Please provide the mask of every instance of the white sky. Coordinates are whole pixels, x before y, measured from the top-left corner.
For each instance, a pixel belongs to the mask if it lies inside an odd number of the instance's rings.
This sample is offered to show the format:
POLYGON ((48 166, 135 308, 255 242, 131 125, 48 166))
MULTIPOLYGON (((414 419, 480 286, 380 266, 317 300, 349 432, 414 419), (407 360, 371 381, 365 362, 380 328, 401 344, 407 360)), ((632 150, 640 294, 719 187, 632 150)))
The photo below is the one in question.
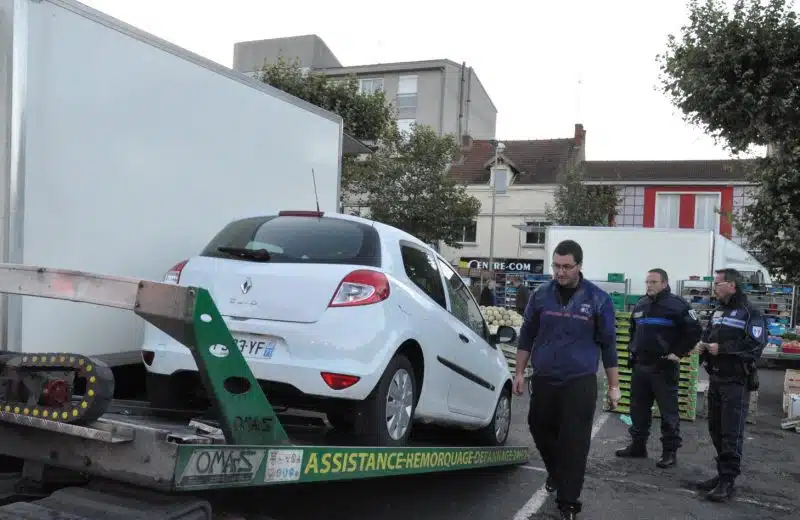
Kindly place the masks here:
POLYGON ((664 95, 657 91, 658 69, 654 56, 663 50, 667 34, 678 30, 686 19, 685 0, 650 1, 634 0, 496 0, 489 2, 445 0, 410 0, 384 3, 373 0, 310 0, 291 2, 258 0, 83 0, 83 3, 230 68, 234 42, 315 33, 321 37, 345 66, 365 64, 446 58, 473 67, 498 109, 497 136, 501 139, 540 139, 572 136, 575 122, 583 122, 587 131, 587 160, 707 159, 728 158, 728 154, 701 131, 686 124, 664 95), (583 83, 578 96, 578 79, 583 83))

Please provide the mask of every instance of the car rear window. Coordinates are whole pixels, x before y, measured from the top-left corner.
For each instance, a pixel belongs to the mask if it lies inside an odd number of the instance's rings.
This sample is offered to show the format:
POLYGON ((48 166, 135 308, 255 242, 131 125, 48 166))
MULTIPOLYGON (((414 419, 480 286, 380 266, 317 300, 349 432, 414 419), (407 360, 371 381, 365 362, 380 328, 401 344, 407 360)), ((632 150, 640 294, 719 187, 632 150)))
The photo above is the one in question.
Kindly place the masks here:
POLYGON ((297 263, 350 264, 380 267, 380 241, 378 233, 373 227, 357 222, 337 218, 298 216, 270 216, 242 219, 230 223, 218 233, 202 251, 201 256, 232 259, 242 259, 233 255, 219 251, 219 247, 238 248, 257 250, 266 249, 270 254, 269 263, 297 263))

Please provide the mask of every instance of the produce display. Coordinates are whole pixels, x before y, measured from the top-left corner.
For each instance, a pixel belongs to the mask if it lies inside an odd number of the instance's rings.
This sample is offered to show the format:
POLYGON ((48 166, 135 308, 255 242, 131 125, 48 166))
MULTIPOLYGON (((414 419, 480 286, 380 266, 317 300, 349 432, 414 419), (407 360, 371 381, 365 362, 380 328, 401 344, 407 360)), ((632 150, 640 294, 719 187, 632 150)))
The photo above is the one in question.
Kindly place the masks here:
POLYGON ((800 353, 800 336, 796 333, 790 332, 786 332, 781 337, 782 341, 780 346, 783 352, 792 353, 800 353))
POLYGON ((501 307, 491 306, 481 306, 481 311, 487 322, 490 327, 509 326, 517 328, 522 326, 523 321, 523 317, 514 310, 501 307))

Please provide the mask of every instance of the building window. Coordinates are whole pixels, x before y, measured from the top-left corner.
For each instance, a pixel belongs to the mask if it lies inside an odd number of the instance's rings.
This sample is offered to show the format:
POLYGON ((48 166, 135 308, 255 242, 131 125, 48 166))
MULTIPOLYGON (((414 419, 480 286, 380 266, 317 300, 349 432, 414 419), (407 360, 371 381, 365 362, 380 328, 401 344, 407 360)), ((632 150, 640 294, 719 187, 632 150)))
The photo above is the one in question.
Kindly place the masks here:
POLYGON ((460 242, 465 243, 477 243, 477 222, 473 221, 470 225, 465 226, 462 230, 462 237, 460 242))
MULTIPOLYGON (((738 186, 733 188, 732 212, 734 219, 740 219, 744 216, 743 212, 745 207, 753 203, 753 198, 755 195, 755 188, 751 186, 738 186)), ((741 246, 746 247, 746 243, 744 237, 741 236, 734 225, 732 228, 732 240, 741 246)))
POLYGON ((403 133, 412 133, 412 125, 416 123, 416 120, 412 118, 413 119, 399 119, 396 121, 397 125, 399 131, 403 133))
POLYGON ((528 221, 525 223, 527 227, 525 235, 525 245, 545 245, 546 228, 553 224, 549 222, 540 220, 528 221))
POLYGON ((655 220, 654 227, 659 228, 677 229, 681 226, 679 225, 680 203, 681 194, 672 194, 658 193, 656 197, 655 220))
POLYGON ((617 208, 617 214, 615 217, 615 225, 621 227, 643 227, 644 205, 644 196, 645 188, 642 186, 627 186, 619 190, 620 198, 617 208))
POLYGON ((375 92, 384 90, 384 82, 383 78, 369 78, 367 79, 359 79, 359 93, 367 95, 377 93, 375 92))
POLYGON ((718 232, 719 228, 721 195, 719 193, 701 194, 697 193, 694 197, 695 201, 695 211, 694 228, 708 230, 718 232))
POLYGON ((396 102, 398 113, 398 119, 406 119, 416 117, 418 92, 417 87, 418 80, 417 76, 401 76, 398 82, 398 86, 396 102))

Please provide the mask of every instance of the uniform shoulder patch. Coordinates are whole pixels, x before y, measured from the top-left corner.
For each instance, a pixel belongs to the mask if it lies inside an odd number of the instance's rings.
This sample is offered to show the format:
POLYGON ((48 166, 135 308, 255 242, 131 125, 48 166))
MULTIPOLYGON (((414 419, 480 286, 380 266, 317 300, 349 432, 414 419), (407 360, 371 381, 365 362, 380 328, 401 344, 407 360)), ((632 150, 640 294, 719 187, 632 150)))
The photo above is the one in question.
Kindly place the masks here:
POLYGON ((695 310, 690 308, 688 311, 689 316, 695 321, 699 320, 698 319, 697 312, 696 314, 695 310))

